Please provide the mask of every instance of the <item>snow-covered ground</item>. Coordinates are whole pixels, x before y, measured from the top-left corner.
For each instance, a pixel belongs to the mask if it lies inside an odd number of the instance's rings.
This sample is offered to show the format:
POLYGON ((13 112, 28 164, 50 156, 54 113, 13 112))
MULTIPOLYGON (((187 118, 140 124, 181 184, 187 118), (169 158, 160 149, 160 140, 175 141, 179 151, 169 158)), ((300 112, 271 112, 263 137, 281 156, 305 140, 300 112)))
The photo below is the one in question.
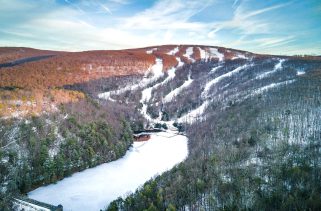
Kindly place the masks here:
POLYGON ((222 65, 218 65, 220 66, 213 67, 210 72, 212 75, 214 73, 219 69, 223 67, 222 65))
POLYGON ((177 68, 180 67, 182 67, 184 65, 184 61, 183 63, 180 57, 176 57, 176 59, 178 63, 177 68))
POLYGON ((218 58, 219 62, 223 62, 224 60, 224 54, 220 53, 217 48, 209 48, 209 52, 210 50, 211 57, 216 58, 214 57, 218 58))
POLYGON ((112 201, 116 199, 120 196, 124 196, 128 193, 136 190, 141 185, 152 177, 165 171, 170 169, 177 164, 183 161, 188 156, 187 138, 181 135, 177 135, 173 132, 161 132, 159 133, 153 133, 150 140, 146 142, 135 142, 131 148, 129 149, 124 157, 116 161, 100 165, 96 167, 74 174, 70 177, 64 179, 55 184, 41 187, 27 194, 30 198, 52 204, 62 204, 65 211, 76 210, 96 211, 102 209, 112 201))
POLYGON ((224 60, 224 54, 220 53, 217 48, 212 48, 214 47, 204 49, 200 47, 198 47, 200 54, 200 56, 201 60, 205 60, 206 61, 212 58, 218 58, 219 62, 223 62, 224 60))
POLYGON ((191 71, 188 76, 188 80, 187 80, 179 87, 178 87, 170 92, 170 93, 167 94, 163 100, 163 102, 171 102, 175 96, 178 96, 180 92, 184 89, 188 87, 192 84, 193 80, 192 78, 191 80, 191 71))
MULTIPOLYGON (((213 79, 206 83, 204 90, 201 95, 203 96, 201 97, 207 97, 210 89, 211 89, 211 87, 218 83, 220 81, 224 79, 225 78, 233 76, 233 75, 238 73, 242 70, 247 68, 251 66, 252 64, 246 64, 242 66, 240 66, 231 71, 217 77, 213 79)), ((213 71, 214 67, 212 70, 213 71)), ((216 71, 215 69, 214 71, 216 71)))
POLYGON ((208 106, 210 102, 211 101, 205 101, 198 107, 190 111, 183 116, 178 119, 177 122, 181 123, 185 123, 192 124, 194 122, 198 120, 201 120, 205 117, 202 117, 202 115, 208 106))
POLYGON ((193 49, 195 48, 191 47, 188 47, 186 50, 186 52, 183 56, 187 58, 193 62, 195 62, 195 60, 196 59, 192 58, 193 53, 193 49))
POLYGON ((283 69, 283 63, 287 60, 283 59, 278 59, 278 61, 275 65, 273 69, 270 71, 265 72, 257 76, 256 79, 262 79, 267 77, 270 76, 278 71, 283 69))
POLYGON ((147 54, 152 54, 153 52, 159 50, 157 48, 153 48, 146 51, 147 54))
POLYGON ((295 79, 291 79, 293 80, 282 81, 284 82, 272 83, 270 84, 259 88, 259 89, 254 90, 252 94, 251 93, 252 97, 254 95, 260 94, 268 90, 284 85, 287 85, 292 83, 296 81, 295 79))
POLYGON ((236 54, 232 59, 232 60, 239 59, 248 59, 250 58, 245 55, 240 53, 236 53, 236 54))
POLYGON ((134 84, 128 85, 124 87, 117 90, 114 90, 98 94, 98 97, 102 99, 110 100, 111 101, 116 101, 110 97, 113 95, 118 95, 130 90, 132 90, 133 91, 138 89, 139 88, 145 87, 149 84, 154 82, 158 79, 163 76, 163 63, 162 59, 157 58, 154 65, 147 71, 145 77, 139 82, 134 84), (151 77, 147 77, 151 72, 152 74, 152 76, 151 77))
POLYGON ((203 49, 199 47, 198 48, 200 53, 200 57, 202 61, 203 60, 207 61, 209 58, 209 56, 207 52, 203 49))

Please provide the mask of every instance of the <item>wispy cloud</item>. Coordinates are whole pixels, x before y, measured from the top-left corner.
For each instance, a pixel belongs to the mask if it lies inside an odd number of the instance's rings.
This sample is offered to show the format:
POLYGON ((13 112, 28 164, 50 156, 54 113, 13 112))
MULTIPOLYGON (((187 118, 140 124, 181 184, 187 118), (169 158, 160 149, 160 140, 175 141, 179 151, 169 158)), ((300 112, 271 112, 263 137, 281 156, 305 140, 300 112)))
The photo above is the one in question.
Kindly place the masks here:
POLYGON ((105 5, 100 3, 100 5, 107 13, 112 14, 111 10, 106 6, 105 5))
POLYGON ((191 30, 196 29, 200 29, 206 27, 203 23, 197 22, 193 22, 189 21, 190 18, 201 11, 214 1, 206 1, 202 0, 198 1, 184 0, 164 0, 162 1, 158 1, 154 6, 143 11, 131 17, 128 17, 122 20, 124 23, 123 28, 131 29, 132 28, 147 30, 156 29, 156 30, 161 29, 189 29, 191 30))
POLYGON ((255 34, 268 33, 269 31, 268 25, 270 24, 269 20, 264 20, 254 17, 273 10, 279 9, 288 5, 288 3, 284 4, 280 4, 256 10, 246 10, 241 6, 243 5, 238 6, 234 12, 234 17, 230 20, 214 23, 213 24, 213 31, 212 29, 210 33, 216 33, 224 29, 230 29, 239 30, 243 35, 246 34, 255 34))
MULTIPOLYGON (((275 52, 279 53, 279 49, 290 49, 286 52, 295 52, 295 48, 302 51, 299 44, 300 40, 305 39, 305 43, 316 43, 316 39, 321 36, 321 29, 312 24, 312 20, 305 16, 310 13, 302 12, 301 5, 296 6, 298 1, 290 1, 286 0, 274 1, 234 0, 225 1, 213 0, 152 0, 145 5, 136 0, 66 0, 62 3, 54 0, 31 0, 27 2, 23 0, 0 0, 0 45, 14 45, 64 50, 115 49, 172 43, 183 44, 194 44, 219 45, 253 51, 262 52, 275 52), (288 18, 296 7, 300 8, 297 12, 301 19, 296 20, 288 18), (291 28, 292 23, 301 20, 309 24, 299 24, 291 28), (225 16, 221 10, 225 10, 230 14, 225 16), (221 11, 222 17, 214 14, 220 14, 221 11), (287 30, 291 29, 291 33, 287 30)), ((313 53, 318 49, 311 44, 313 48, 313 53)), ((315 12, 316 7, 310 9, 315 12)))
POLYGON ((258 39, 257 39, 253 41, 259 43, 259 46, 262 47, 272 47, 281 46, 295 41, 295 37, 293 36, 289 36, 285 37, 274 37, 258 39))

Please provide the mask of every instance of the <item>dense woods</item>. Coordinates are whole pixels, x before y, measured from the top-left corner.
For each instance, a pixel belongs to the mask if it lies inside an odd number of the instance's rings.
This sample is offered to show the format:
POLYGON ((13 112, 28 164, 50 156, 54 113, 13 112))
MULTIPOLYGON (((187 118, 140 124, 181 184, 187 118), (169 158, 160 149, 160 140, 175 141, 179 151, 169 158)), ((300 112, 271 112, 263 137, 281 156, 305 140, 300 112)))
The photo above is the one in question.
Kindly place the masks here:
POLYGON ((101 109, 99 116, 92 115, 93 109, 98 107, 89 102, 82 102, 82 106, 86 106, 87 111, 83 114, 91 117, 80 116, 77 117, 72 114, 80 112, 77 107, 65 106, 61 110, 69 113, 64 113, 46 116, 34 117, 13 124, 9 121, 1 121, 0 134, 1 139, 0 152, 0 166, 1 172, 0 185, 1 191, 0 210, 11 210, 10 203, 11 197, 18 193, 25 193, 39 186, 52 183, 69 176, 73 173, 79 171, 95 166, 99 164, 112 161, 121 157, 132 143, 133 139, 132 131, 129 123, 122 117, 106 120, 103 109, 101 109), (81 121, 77 120, 81 117, 81 121))

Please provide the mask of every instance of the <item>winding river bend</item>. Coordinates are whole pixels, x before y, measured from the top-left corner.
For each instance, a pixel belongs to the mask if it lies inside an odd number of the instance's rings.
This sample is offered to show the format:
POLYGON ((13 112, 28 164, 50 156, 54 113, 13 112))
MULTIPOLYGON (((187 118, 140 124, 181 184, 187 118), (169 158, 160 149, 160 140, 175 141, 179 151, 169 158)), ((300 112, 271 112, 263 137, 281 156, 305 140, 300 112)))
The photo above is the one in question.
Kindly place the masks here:
POLYGON ((142 142, 134 142, 133 146, 128 150, 124 157, 112 162, 103 164, 93 168, 82 171, 51 185, 41 187, 28 193, 29 198, 56 205, 62 204, 65 211, 78 211, 80 210, 95 211, 105 208, 112 201, 116 199, 120 196, 124 196, 130 192, 134 191, 145 182, 154 176, 165 172, 184 160, 188 156, 187 138, 182 135, 178 135, 170 131, 164 132, 152 133, 150 141, 142 142))

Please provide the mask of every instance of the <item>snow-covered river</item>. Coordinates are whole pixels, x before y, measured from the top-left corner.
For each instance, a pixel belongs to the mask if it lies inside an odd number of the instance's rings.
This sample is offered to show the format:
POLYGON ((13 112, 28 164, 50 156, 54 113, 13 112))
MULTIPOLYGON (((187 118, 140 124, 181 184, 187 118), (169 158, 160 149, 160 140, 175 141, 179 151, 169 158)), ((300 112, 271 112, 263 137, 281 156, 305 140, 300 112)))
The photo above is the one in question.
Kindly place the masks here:
POLYGON ((28 193, 30 198, 55 205, 62 204, 65 211, 76 210, 96 211, 105 208, 112 200, 116 199, 120 196, 124 196, 128 193, 136 190, 141 185, 152 177, 165 171, 170 169, 185 159, 188 155, 187 138, 181 135, 177 135, 169 131, 165 132, 153 133, 150 140, 146 142, 134 142, 133 146, 128 150, 125 156, 115 161, 97 166, 97 167, 82 171, 62 180, 57 183, 42 187, 28 193))

